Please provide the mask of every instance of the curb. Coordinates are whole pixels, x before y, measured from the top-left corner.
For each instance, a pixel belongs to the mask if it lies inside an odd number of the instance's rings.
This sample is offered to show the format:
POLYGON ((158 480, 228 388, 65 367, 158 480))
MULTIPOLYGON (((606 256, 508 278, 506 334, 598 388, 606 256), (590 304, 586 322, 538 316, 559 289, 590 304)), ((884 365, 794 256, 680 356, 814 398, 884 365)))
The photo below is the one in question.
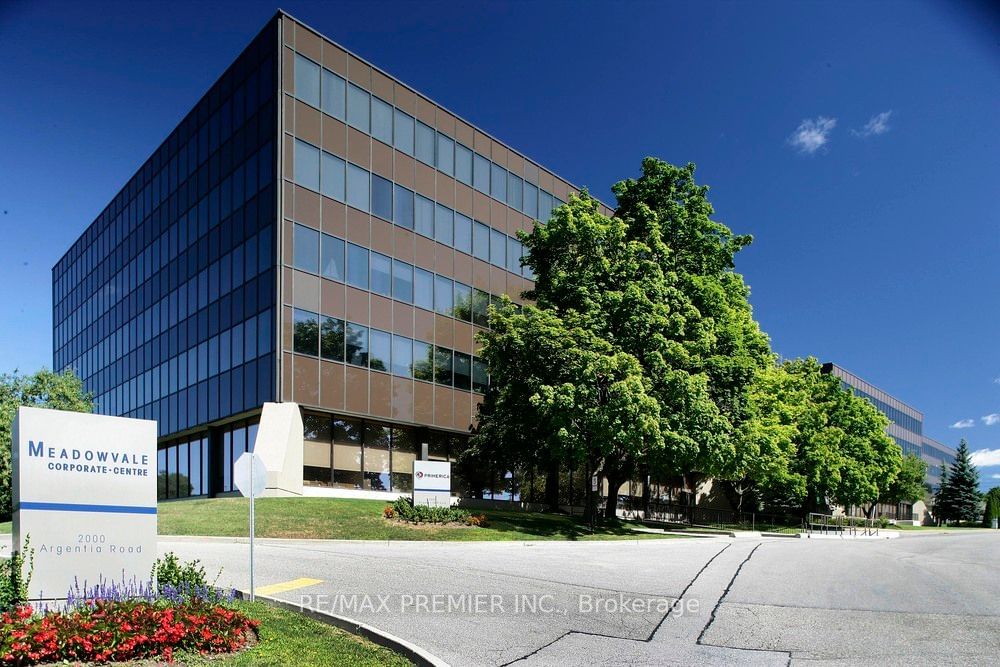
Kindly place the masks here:
MULTIPOLYGON (((394 635, 352 619, 308 608, 275 598, 258 594, 254 598, 275 607, 303 615, 319 622, 336 627, 349 633, 366 638, 374 643, 399 653, 421 667, 452 667, 448 663, 420 647, 394 635)), ((239 590, 237 598, 248 600, 246 591, 239 590)))

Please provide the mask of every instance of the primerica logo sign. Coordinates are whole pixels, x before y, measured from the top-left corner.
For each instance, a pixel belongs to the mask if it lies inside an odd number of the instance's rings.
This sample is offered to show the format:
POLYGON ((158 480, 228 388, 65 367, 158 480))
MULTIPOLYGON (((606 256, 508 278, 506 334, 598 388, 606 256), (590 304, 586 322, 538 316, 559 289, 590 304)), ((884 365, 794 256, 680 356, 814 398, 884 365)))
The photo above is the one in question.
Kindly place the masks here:
POLYGON ((416 475, 418 479, 428 478, 445 479, 449 479, 451 475, 444 473, 429 473, 422 471, 417 471, 416 475))
POLYGON ((37 441, 28 440, 28 458, 48 459, 48 470, 89 474, 111 474, 123 476, 149 476, 150 457, 145 454, 139 454, 116 450, 86 449, 46 446, 42 440, 37 441))

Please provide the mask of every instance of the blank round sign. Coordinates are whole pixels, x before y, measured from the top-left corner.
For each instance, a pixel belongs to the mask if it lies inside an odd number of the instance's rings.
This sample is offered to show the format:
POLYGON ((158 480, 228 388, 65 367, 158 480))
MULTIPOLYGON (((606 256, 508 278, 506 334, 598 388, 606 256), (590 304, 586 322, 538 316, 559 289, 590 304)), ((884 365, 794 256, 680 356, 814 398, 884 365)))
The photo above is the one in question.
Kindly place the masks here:
POLYGON ((266 487, 267 472, 262 458, 254 452, 243 452, 233 464, 233 480, 236 487, 244 497, 259 497, 266 487), (253 473, 251 479, 251 461, 253 461, 253 473))

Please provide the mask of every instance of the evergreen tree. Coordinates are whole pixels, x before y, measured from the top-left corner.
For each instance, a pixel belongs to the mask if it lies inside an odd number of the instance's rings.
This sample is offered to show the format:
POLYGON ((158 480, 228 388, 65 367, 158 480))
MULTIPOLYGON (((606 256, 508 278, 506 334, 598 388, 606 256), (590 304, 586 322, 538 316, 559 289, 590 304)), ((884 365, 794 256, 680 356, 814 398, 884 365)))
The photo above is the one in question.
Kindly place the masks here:
POLYGON ((953 505, 951 498, 952 492, 949 477, 949 464, 943 463, 938 488, 934 496, 934 506, 933 511, 936 523, 939 525, 945 524, 952 519, 954 514, 953 505))
POLYGON ((992 527, 992 520, 996 518, 1000 519, 1000 487, 994 487, 987 492, 985 496, 985 507, 983 519, 984 526, 988 527, 992 527))
POLYGON ((979 490, 979 474, 977 468, 971 463, 969 450, 966 440, 961 439, 954 464, 951 467, 949 478, 951 511, 954 519, 959 521, 970 522, 978 521, 983 494, 979 490))

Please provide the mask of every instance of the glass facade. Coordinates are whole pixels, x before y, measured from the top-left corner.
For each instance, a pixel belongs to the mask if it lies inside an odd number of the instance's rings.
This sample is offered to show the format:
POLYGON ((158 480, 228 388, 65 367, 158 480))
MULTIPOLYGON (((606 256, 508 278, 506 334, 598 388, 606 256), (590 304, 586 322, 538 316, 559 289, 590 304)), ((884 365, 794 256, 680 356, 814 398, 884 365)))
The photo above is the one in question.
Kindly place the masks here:
POLYGON ((53 269, 54 368, 73 368, 96 398, 99 413, 157 420, 161 437, 255 408, 275 397, 275 353, 276 175, 275 171, 277 63, 273 23, 246 50, 144 164, 53 269))

